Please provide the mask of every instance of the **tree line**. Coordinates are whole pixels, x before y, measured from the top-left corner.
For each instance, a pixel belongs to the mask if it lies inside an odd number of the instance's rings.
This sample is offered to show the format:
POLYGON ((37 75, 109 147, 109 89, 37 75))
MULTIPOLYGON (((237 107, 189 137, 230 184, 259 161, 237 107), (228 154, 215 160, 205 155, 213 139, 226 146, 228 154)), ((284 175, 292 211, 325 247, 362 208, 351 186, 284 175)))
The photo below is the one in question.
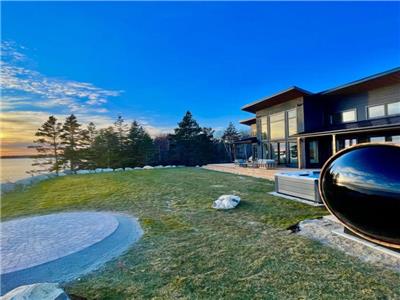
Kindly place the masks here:
POLYGON ((50 116, 35 133, 36 139, 30 148, 35 148, 38 154, 33 164, 37 168, 37 172, 55 172, 56 174, 65 169, 74 174, 78 170, 93 170, 97 168, 111 168, 142 167, 146 165, 182 165, 191 166, 233 161, 233 143, 243 137, 236 129, 231 122, 220 139, 215 137, 213 128, 201 127, 188 110, 172 134, 160 135, 153 139, 137 121, 127 124, 120 115, 113 125, 106 128, 98 129, 92 121, 85 127, 80 123, 74 113, 67 117, 63 123, 59 122, 54 116, 50 116))

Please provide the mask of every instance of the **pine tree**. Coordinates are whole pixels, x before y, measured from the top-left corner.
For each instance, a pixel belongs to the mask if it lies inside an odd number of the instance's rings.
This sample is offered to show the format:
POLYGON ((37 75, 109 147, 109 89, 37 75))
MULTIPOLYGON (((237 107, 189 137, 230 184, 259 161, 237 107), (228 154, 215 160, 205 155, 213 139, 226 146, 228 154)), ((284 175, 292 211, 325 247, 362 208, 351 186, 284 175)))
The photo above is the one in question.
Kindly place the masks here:
POLYGON ((153 141, 150 136, 141 125, 140 125, 135 120, 131 125, 128 136, 127 155, 127 165, 132 167, 141 166, 151 163, 153 160, 155 151, 153 141))
POLYGON ((127 146, 127 142, 128 126, 125 122, 122 116, 118 116, 117 120, 114 123, 114 132, 117 137, 118 141, 117 142, 117 150, 116 154, 118 155, 119 159, 119 163, 117 167, 122 167, 126 165, 127 146))
POLYGON ((197 156, 197 160, 196 165, 201 165, 206 164, 212 161, 214 157, 214 130, 211 128, 203 127, 201 132, 197 139, 196 147, 198 150, 196 154, 197 156))
POLYGON ((96 154, 93 147, 97 133, 96 127, 94 123, 90 122, 85 130, 82 130, 82 137, 85 147, 82 151, 82 158, 80 168, 92 170, 96 168, 96 154))
POLYGON ((87 131, 89 140, 91 142, 93 142, 97 134, 97 132, 95 124, 92 122, 90 122, 87 127, 87 131))
POLYGON ((237 130, 232 122, 230 122, 228 126, 225 130, 221 138, 225 146, 225 148, 232 162, 234 159, 234 143, 240 139, 241 135, 237 130))
POLYGON ((201 128, 188 110, 180 123, 178 123, 178 128, 175 129, 175 134, 170 136, 170 158, 172 163, 178 164, 191 165, 204 164, 209 162, 212 152, 210 145, 212 145, 212 131, 208 128, 201 128))
POLYGON ((114 168, 119 167, 120 163, 119 159, 120 159, 118 152, 118 136, 115 132, 113 126, 105 129, 101 129, 95 139, 91 147, 94 156, 94 160, 96 167, 103 168, 114 168))
POLYGON ((87 144, 87 140, 85 136, 86 132, 81 130, 81 124, 78 123, 77 119, 73 113, 68 117, 67 117, 63 125, 63 132, 61 135, 62 143, 64 146, 64 162, 68 163, 71 172, 75 173, 82 163, 83 155, 83 151, 82 151, 87 144))
POLYGON ((170 146, 169 136, 167 135, 160 135, 155 138, 153 142, 154 143, 155 159, 157 160, 158 164, 168 164, 169 162, 168 158, 168 154, 170 146))
POLYGON ((50 116, 48 120, 39 128, 34 135, 40 138, 34 141, 36 145, 28 147, 37 149, 38 155, 34 162, 32 165, 33 166, 42 168, 37 171, 40 172, 51 172, 55 171, 58 176, 62 163, 63 146, 61 145, 60 136, 62 133, 62 125, 57 120, 54 116, 50 116))
POLYGON ((175 129, 175 135, 178 139, 187 140, 193 139, 195 137, 201 132, 201 129, 199 125, 196 120, 195 121, 190 111, 187 111, 181 122, 178 123, 178 128, 175 129))

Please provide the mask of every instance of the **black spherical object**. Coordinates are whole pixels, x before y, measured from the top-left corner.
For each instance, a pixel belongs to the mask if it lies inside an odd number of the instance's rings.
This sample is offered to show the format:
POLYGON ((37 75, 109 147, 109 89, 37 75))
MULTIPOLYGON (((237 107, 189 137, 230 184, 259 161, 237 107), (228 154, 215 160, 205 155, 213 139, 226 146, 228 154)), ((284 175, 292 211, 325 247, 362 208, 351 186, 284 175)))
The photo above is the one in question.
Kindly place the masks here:
POLYGON ((339 152, 328 160, 322 169, 319 184, 319 188, 322 200, 330 212, 335 216, 350 230, 366 239, 379 244, 400 249, 400 146, 392 144, 361 144, 339 152))

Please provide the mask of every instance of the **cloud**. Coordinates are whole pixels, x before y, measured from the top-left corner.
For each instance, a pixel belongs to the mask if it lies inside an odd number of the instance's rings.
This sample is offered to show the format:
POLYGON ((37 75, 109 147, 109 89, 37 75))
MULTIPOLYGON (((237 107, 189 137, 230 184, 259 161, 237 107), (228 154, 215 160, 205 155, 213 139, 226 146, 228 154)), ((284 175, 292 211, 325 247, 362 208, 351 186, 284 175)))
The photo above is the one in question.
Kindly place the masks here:
POLYGON ((337 183, 353 189, 358 190, 367 191, 372 193, 378 190, 389 192, 394 192, 398 191, 400 187, 400 183, 394 183, 390 181, 390 179, 381 174, 376 174, 363 171, 357 170, 351 167, 343 167, 339 166, 333 168, 333 172, 339 175, 337 179, 337 183))
POLYGON ((168 134, 173 132, 173 128, 171 127, 155 127, 151 125, 147 124, 142 124, 139 122, 143 127, 149 134, 152 138, 154 138, 160 135, 163 135, 168 134))
POLYGON ((90 83, 82 82, 51 77, 46 76, 36 71, 26 67, 24 63, 29 59, 19 51, 24 49, 10 42, 6 41, 1 43, 2 56, 1 65, 1 73, 0 84, 3 94, 6 98, 6 104, 1 106, 3 110, 11 109, 15 109, 22 105, 27 105, 38 108, 57 108, 65 113, 76 112, 89 112, 93 111, 103 113, 108 111, 101 106, 107 103, 110 97, 116 97, 121 95, 122 91, 109 90, 98 87, 90 83))
MULTIPOLYGON (((94 122, 98 129, 111 126, 115 121, 117 115, 107 109, 106 105, 108 101, 121 95, 122 91, 109 90, 98 87, 90 83, 49 77, 29 67, 30 63, 29 57, 24 54, 25 48, 9 41, 2 41, 1 46, 2 51, 0 84, 2 91, 1 100, 0 131, 1 155, 18 155, 35 154, 34 150, 26 147, 32 144, 36 130, 48 119, 49 115, 53 115, 62 123, 67 115, 74 113, 82 125, 86 126, 90 122, 94 122)), ((152 126, 148 118, 143 116, 136 119, 145 128, 152 137, 172 132, 173 128, 152 126)), ((134 119, 126 119, 127 124, 131 123, 134 119)))

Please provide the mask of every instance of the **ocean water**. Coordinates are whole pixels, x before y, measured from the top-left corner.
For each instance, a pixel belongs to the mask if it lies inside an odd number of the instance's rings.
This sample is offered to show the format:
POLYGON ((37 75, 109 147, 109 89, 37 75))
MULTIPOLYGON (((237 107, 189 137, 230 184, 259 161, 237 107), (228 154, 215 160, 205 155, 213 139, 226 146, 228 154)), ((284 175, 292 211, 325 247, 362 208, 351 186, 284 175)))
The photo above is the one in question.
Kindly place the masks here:
POLYGON ((0 158, 0 183, 9 182, 14 182, 17 180, 32 176, 25 172, 33 169, 32 164, 34 159, 28 158, 0 158))

